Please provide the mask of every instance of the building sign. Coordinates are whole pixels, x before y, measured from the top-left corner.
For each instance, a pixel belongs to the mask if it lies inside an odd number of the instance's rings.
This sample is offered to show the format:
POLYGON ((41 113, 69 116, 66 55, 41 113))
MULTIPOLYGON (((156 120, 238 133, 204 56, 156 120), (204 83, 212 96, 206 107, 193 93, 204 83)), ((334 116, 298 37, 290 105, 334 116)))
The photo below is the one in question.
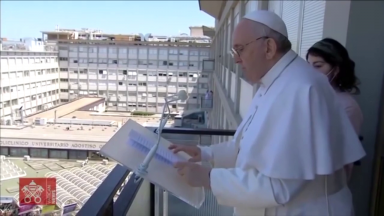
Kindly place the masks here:
POLYGON ((101 148, 104 144, 100 143, 82 142, 66 141, 62 141, 56 140, 58 141, 50 140, 41 140, 13 139, 1 138, 0 142, 0 146, 3 147, 14 147, 35 148, 39 148, 58 149, 79 150, 95 150, 97 151, 101 149, 101 148))

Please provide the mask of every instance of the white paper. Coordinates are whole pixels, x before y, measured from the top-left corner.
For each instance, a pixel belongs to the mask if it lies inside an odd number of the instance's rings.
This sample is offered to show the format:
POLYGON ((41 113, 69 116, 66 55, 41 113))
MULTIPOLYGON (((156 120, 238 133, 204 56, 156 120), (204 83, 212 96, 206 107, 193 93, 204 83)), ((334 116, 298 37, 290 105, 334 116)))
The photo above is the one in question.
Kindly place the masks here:
MULTIPOLYGON (((156 143, 154 143, 149 139, 144 136, 133 130, 129 133, 129 135, 128 144, 141 152, 146 155, 150 150, 156 143)), ((173 164, 177 162, 186 161, 186 160, 181 157, 180 156, 175 154, 171 151, 163 146, 164 145, 159 145, 155 155, 154 159, 160 162, 164 163, 168 165, 173 166, 173 164)))

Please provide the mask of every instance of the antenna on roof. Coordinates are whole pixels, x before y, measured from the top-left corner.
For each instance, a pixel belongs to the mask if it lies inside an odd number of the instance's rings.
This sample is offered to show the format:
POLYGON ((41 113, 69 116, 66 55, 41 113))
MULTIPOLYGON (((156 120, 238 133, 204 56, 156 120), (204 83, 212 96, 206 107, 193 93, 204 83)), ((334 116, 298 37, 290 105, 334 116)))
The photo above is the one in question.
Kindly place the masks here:
POLYGON ((23 124, 24 126, 24 115, 23 110, 24 112, 23 107, 22 105, 19 109, 20 118, 22 126, 23 124))

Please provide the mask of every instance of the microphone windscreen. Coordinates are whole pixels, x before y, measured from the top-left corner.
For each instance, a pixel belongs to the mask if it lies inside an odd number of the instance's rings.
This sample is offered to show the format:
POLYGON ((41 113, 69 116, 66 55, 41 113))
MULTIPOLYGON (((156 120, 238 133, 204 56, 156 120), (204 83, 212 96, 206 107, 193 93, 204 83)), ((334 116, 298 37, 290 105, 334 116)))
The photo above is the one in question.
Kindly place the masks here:
POLYGON ((182 101, 183 101, 187 100, 188 96, 187 92, 184 90, 180 90, 178 93, 178 99, 182 101))

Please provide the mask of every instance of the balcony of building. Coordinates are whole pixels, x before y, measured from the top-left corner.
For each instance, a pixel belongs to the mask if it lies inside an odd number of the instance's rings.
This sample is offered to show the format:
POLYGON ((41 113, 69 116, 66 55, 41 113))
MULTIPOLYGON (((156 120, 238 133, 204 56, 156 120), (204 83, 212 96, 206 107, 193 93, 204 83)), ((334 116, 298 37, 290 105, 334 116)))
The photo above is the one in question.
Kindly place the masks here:
MULTIPOLYGON (((201 208, 197 209, 189 205, 172 195, 164 191, 160 188, 146 181, 134 182, 135 174, 123 166, 117 165, 109 174, 100 185, 89 199, 77 213, 78 216, 99 215, 110 215, 123 216, 127 215, 154 216, 162 215, 167 216, 190 215, 219 215, 228 216, 232 215, 232 209, 228 207, 219 206, 210 191, 206 191, 205 202, 201 208)), ((163 130, 162 136, 174 143, 189 145, 210 145, 213 136, 218 136, 223 141, 231 138, 235 131, 231 130, 198 129, 186 128, 168 128, 163 130)), ((155 131, 155 128, 147 128, 152 131, 155 131)))
POLYGON ((350 187, 353 195, 356 215, 383 215, 384 189, 384 176, 382 172, 384 165, 384 132, 383 87, 384 69, 382 60, 384 55, 384 27, 374 27, 366 23, 375 23, 379 19, 383 19, 384 11, 384 3, 377 1, 255 1, 208 1, 200 0, 200 9, 215 18, 216 35, 213 41, 214 47, 211 58, 215 60, 215 69, 212 76, 211 85, 215 94, 213 98, 213 106, 210 118, 211 126, 215 128, 236 128, 247 110, 253 97, 257 90, 257 86, 252 86, 243 78, 244 74, 240 67, 235 65, 230 53, 233 31, 236 25, 246 13, 258 9, 273 11, 283 19, 287 25, 288 37, 292 43, 292 49, 302 57, 306 57, 307 50, 316 42, 326 37, 334 38, 346 47, 350 56, 356 64, 355 73, 361 82, 359 86, 361 94, 355 97, 364 115, 364 122, 361 134, 364 135, 363 146, 368 154, 362 161, 362 165, 356 171, 351 180, 350 187), (366 35, 370 35, 369 44, 363 39, 366 35))

